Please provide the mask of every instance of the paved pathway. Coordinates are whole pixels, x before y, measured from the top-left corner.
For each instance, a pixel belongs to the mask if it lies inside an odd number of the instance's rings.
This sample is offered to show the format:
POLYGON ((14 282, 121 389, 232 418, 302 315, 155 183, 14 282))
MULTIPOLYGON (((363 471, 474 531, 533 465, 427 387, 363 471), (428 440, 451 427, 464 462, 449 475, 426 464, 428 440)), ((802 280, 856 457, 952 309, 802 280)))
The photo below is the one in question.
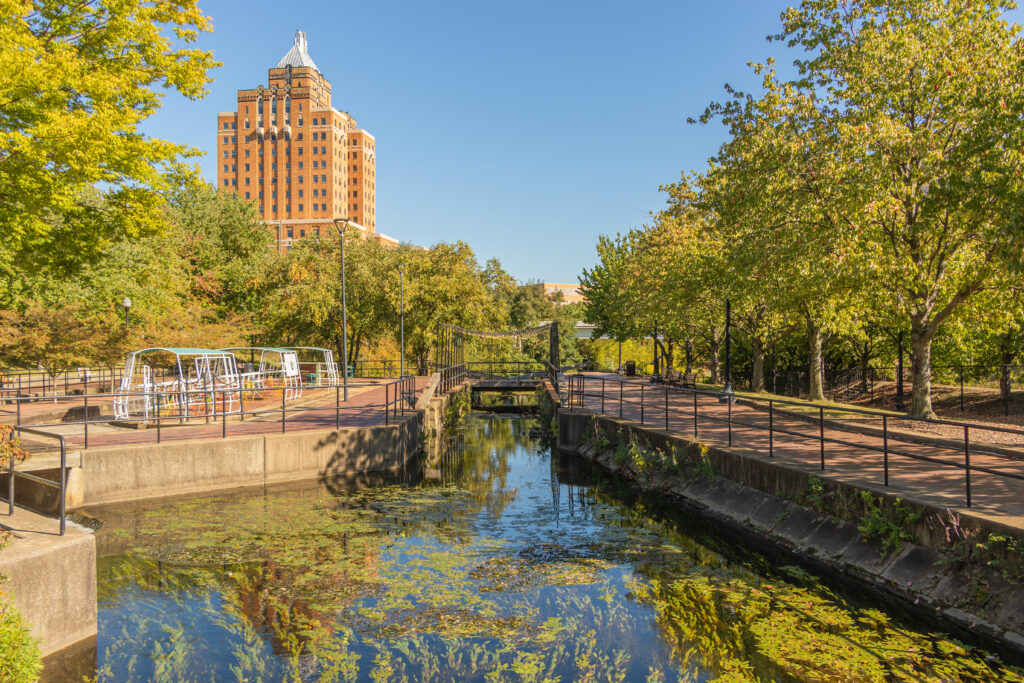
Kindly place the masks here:
MULTIPOLYGON (((825 470, 821 471, 821 444, 817 417, 809 421, 787 414, 786 406, 776 406, 771 419, 775 432, 770 440, 768 403, 756 406, 740 401, 731 405, 731 444, 755 451, 766 460, 771 449, 773 459, 837 480, 882 486, 884 482, 883 437, 829 428, 827 415, 824 431, 825 470)), ((694 400, 696 396, 696 431, 702 442, 730 443, 729 405, 712 396, 652 384, 646 379, 587 373, 584 380, 584 407, 594 411, 640 421, 642 396, 643 424, 662 429, 669 431, 690 436, 694 434, 694 400)), ((889 488, 902 496, 952 508, 960 508, 966 505, 965 456, 963 443, 950 447, 912 443, 892 434, 888 439, 889 488), (931 458, 933 463, 899 454, 931 458)), ((980 467, 1024 477, 1024 462, 985 452, 977 446, 970 451, 971 510, 1024 529, 1024 481, 975 470, 980 467)), ((971 427, 972 439, 983 440, 984 429, 971 427)), ((579 405, 581 397, 575 394, 573 406, 579 405)))
MULTIPOLYGON (((388 420, 385 415, 384 403, 395 399, 396 385, 388 386, 359 386, 350 388, 348 402, 335 403, 336 391, 332 389, 318 389, 306 392, 302 399, 289 403, 283 431, 279 401, 246 402, 247 419, 243 422, 236 416, 228 415, 226 421, 212 418, 210 424, 196 418, 189 424, 179 425, 174 418, 166 418, 158 433, 161 441, 228 437, 243 435, 266 434, 306 430, 333 429, 338 423, 342 427, 360 427, 386 424, 388 420), (266 411, 251 417, 249 411, 266 411)), ((146 429, 135 429, 116 427, 105 423, 89 422, 88 447, 150 443, 157 442, 158 430, 153 426, 146 429)), ((82 448, 84 444, 84 430, 82 424, 42 427, 44 431, 64 434, 70 448, 82 448)), ((416 377, 416 397, 427 384, 427 377, 416 377)), ((41 445, 45 442, 26 437, 26 446, 41 445)), ((394 415, 395 406, 391 407, 390 415, 394 415)), ((402 412, 399 405, 398 416, 402 412)))

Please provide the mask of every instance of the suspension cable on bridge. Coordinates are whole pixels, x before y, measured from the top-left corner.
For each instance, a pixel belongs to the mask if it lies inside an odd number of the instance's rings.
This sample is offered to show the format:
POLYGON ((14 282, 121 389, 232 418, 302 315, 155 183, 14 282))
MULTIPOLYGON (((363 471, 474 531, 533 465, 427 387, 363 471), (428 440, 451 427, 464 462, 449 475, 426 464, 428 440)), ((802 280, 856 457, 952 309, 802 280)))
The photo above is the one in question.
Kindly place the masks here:
POLYGON ((523 338, 546 332, 550 332, 553 322, 550 322, 531 328, 509 331, 491 331, 471 330, 447 323, 441 323, 441 327, 463 335, 493 338, 523 338))

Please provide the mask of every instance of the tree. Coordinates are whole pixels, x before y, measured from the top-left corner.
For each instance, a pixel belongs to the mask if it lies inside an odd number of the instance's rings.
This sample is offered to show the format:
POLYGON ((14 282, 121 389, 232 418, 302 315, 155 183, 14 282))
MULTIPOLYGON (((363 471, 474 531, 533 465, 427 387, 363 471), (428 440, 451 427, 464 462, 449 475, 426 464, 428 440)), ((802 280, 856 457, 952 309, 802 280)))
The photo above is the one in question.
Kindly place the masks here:
POLYGON ((163 90, 171 87, 190 99, 203 96, 214 61, 211 53, 190 47, 200 32, 210 30, 210 21, 198 9, 196 0, 140 0, 60 3, 49 0, 0 0, 0 143, 0 221, 5 237, 0 247, 0 303, 12 301, 19 277, 16 264, 24 264, 26 251, 39 261, 76 253, 79 259, 105 245, 107 237, 137 235, 160 228, 159 210, 163 203, 158 191, 167 187, 166 168, 191 152, 187 147, 139 134, 136 126, 159 108, 163 90), (101 234, 72 230, 60 218, 76 212, 82 190, 102 183, 110 203, 111 221, 91 224, 104 229, 101 234))
POLYGON ((910 324, 913 364, 912 415, 931 416, 931 344, 943 323, 970 298, 984 288, 1002 261, 1018 262, 1024 242, 1020 237, 1019 205, 1024 91, 1021 86, 1022 46, 1018 29, 1001 18, 1013 6, 1010 1, 950 0, 807 0, 783 13, 783 39, 808 51, 808 59, 797 61, 802 89, 826 94, 816 105, 831 129, 841 136, 847 164, 856 164, 856 179, 865 192, 862 217, 855 227, 860 237, 860 268, 897 301, 910 324))

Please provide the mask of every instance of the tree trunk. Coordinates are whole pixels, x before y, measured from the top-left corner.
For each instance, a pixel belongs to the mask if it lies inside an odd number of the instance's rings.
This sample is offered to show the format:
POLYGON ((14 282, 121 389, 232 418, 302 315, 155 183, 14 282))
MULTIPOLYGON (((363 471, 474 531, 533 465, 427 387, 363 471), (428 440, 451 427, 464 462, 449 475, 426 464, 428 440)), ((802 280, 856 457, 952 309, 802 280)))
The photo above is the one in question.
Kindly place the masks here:
POLYGON ((926 314, 911 315, 912 369, 912 385, 911 408, 910 414, 914 417, 927 418, 934 418, 935 414, 932 407, 931 392, 931 343, 933 335, 933 329, 926 321, 926 314))
POLYGON ((720 371, 720 361, 719 356, 721 344, 718 340, 709 341, 710 359, 710 371, 711 375, 709 383, 717 385, 719 383, 720 371))
POLYGON ((752 339, 752 367, 751 390, 755 392, 765 392, 765 377, 764 373, 765 357, 764 345, 759 337, 754 336, 752 339))
POLYGON ((823 384, 823 359, 822 354, 824 335, 821 326, 807 318, 807 325, 809 348, 809 400, 817 402, 824 401, 823 384))
POLYGON ((692 340, 688 338, 685 342, 685 372, 688 374, 693 372, 692 368, 693 354, 693 349, 692 340))

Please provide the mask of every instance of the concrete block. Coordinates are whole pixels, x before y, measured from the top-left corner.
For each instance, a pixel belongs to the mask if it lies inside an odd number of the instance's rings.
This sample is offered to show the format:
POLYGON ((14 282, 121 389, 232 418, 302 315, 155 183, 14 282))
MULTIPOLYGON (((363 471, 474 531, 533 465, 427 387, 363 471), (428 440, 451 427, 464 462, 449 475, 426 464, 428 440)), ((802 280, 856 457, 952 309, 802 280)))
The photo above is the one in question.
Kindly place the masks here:
POLYGON ((909 543, 890 563, 883 571, 882 577, 893 582, 903 589, 921 590, 935 581, 941 569, 940 561, 941 557, 937 551, 909 543))
POLYGON ((797 505, 791 505, 788 509, 788 513, 777 525, 773 531, 773 534, 801 548, 808 548, 808 540, 822 522, 821 516, 816 512, 797 505))
POLYGON ((806 539, 806 543, 819 554, 838 559, 850 544, 859 540, 860 534, 856 527, 835 518, 826 516, 810 536, 806 539))
POLYGON ((57 535, 55 521, 17 508, 14 519, 5 516, 0 519, 4 525, 15 529, 18 537, 0 553, 0 572, 9 578, 2 586, 27 623, 33 636, 39 640, 41 652, 46 655, 96 635, 97 630, 96 552, 93 535, 69 527, 65 536, 57 535))

